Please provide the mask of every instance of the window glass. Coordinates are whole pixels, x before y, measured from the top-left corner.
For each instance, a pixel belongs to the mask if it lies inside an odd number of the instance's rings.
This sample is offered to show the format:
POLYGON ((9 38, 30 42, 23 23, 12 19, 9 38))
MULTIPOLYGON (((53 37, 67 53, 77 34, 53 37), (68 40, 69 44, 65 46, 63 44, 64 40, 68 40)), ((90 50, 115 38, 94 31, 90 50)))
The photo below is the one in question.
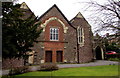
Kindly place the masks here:
POLYGON ((83 44, 84 42, 84 33, 83 28, 78 27, 78 31, 77 29, 78 35, 78 42, 79 44, 83 44))
POLYGON ((58 40, 58 28, 50 28, 50 40, 58 40))

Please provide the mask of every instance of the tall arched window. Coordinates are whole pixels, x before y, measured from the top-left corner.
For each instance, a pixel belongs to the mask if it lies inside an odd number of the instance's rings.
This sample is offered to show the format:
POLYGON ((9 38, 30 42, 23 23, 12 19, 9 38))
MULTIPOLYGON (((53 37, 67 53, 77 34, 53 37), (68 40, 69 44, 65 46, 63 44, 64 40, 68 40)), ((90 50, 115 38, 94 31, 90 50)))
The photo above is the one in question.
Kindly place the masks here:
POLYGON ((78 44, 83 45, 84 45, 84 29, 79 27, 78 27, 77 31, 78 35, 78 44))

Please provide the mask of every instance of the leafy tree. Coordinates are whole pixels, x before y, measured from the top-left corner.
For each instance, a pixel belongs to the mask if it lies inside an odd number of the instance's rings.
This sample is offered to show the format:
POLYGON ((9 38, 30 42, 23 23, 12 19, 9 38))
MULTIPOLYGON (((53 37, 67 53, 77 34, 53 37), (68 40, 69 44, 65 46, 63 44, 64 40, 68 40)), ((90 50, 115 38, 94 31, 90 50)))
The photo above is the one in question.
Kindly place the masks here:
POLYGON ((35 23, 37 22, 37 18, 33 18, 33 15, 30 16, 30 17, 24 20, 20 21, 19 22, 17 25, 16 27, 15 25, 16 35, 17 48, 19 52, 18 51, 19 56, 23 56, 24 60, 25 58, 26 60, 28 55, 26 53, 30 51, 31 51, 31 47, 33 47, 33 43, 38 41, 36 40, 39 36, 39 34, 40 34, 42 30, 37 30, 37 29, 40 24, 41 23, 35 23))
POLYGON ((18 50, 16 46, 15 37, 16 34, 15 33, 16 29, 15 31, 13 27, 14 21, 19 20, 18 16, 19 17, 22 16, 22 15, 18 9, 17 10, 15 5, 14 7, 12 2, 2 2, 2 16, 3 14, 2 23, 2 57, 5 58, 11 58, 15 56, 17 54, 18 50))
POLYGON ((42 30, 41 29, 39 30, 37 29, 40 24, 41 23, 37 20, 37 16, 36 18, 33 18, 34 15, 33 14, 29 17, 26 19, 21 18, 25 15, 22 12, 21 8, 20 10, 19 7, 21 5, 13 5, 13 3, 7 3, 3 3, 3 7, 2 12, 6 12, 3 15, 3 25, 2 23, 3 27, 3 57, 6 58, 20 57, 24 57, 22 58, 26 59, 27 53, 27 52, 31 51, 31 47, 33 47, 33 43, 38 41, 35 40, 39 37, 39 33, 40 34, 42 30), (9 4, 9 6, 7 5, 9 4))

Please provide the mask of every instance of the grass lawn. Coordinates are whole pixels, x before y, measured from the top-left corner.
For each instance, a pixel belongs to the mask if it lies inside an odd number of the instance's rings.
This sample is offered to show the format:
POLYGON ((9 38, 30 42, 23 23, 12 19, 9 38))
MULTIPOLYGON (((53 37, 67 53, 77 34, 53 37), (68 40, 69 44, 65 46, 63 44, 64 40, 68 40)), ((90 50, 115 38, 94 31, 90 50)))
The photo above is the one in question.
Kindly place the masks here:
POLYGON ((63 68, 56 71, 51 71, 53 72, 49 71, 42 71, 30 72, 18 75, 15 76, 52 76, 50 75, 55 76, 118 76, 118 65, 104 65, 106 66, 101 66, 87 67, 72 68, 63 68))

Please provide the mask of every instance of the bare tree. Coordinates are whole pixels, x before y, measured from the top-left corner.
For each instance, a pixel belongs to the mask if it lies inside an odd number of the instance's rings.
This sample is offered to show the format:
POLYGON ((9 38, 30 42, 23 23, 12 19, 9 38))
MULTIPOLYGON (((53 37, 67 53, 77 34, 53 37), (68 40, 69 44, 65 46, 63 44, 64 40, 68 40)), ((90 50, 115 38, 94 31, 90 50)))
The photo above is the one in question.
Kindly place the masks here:
POLYGON ((94 20, 94 23, 98 25, 97 26, 95 29, 97 30, 94 32, 106 31, 111 30, 115 32, 116 33, 120 33, 120 0, 106 0, 109 1, 104 4, 100 4, 94 1, 88 2, 87 1, 88 7, 86 9, 94 12, 94 14, 92 14, 92 20, 94 20))

